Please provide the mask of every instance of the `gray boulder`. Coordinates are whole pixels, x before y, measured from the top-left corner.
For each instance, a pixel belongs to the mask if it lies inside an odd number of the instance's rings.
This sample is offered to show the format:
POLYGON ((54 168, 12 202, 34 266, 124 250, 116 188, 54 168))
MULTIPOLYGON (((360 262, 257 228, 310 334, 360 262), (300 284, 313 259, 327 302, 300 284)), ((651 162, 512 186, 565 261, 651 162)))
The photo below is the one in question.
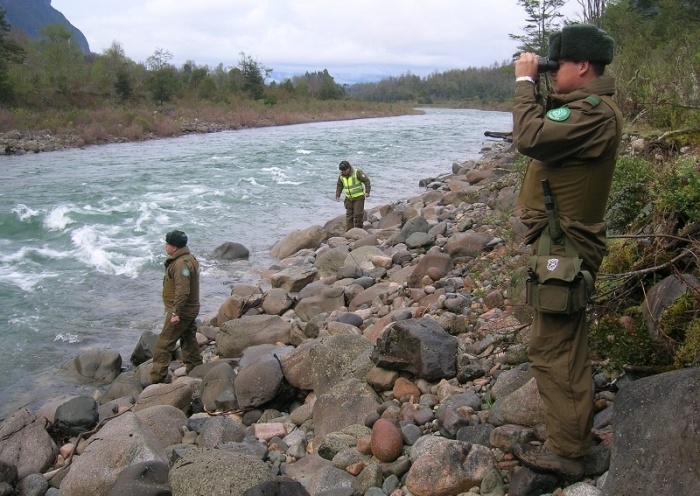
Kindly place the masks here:
POLYGON ((323 313, 329 313, 335 310, 339 309, 345 305, 345 299, 343 287, 327 287, 318 294, 301 299, 295 307, 295 312, 303 322, 307 322, 316 315, 323 313))
POLYGON ((140 381, 130 374, 120 374, 108 387, 104 394, 99 399, 99 403, 103 405, 117 399, 125 397, 134 397, 134 402, 143 390, 143 387, 140 381))
POLYGON ((167 457, 159 441, 150 429, 146 427, 134 413, 128 412, 111 420, 104 425, 97 436, 93 436, 82 454, 74 458, 69 471, 61 483, 61 494, 72 496, 94 496, 100 494, 107 494, 117 480, 118 476, 125 468, 138 462, 157 461, 167 464, 167 457))
POLYGON ((314 431, 317 437, 322 438, 332 432, 339 431, 351 425, 363 424, 366 416, 375 411, 381 402, 376 392, 365 382, 357 379, 351 378, 337 384, 325 393, 318 396, 313 408, 313 415, 314 431))
POLYGON ((290 344, 292 324, 278 316, 258 315, 256 316, 246 316, 226 322, 221 327, 216 344, 218 354, 226 358, 240 357, 247 347, 262 344, 271 344, 279 342, 290 344))
POLYGON ((278 478, 272 481, 267 481, 252 487, 245 492, 243 496, 310 496, 310 493, 305 489, 301 483, 287 478, 278 478))
POLYGON ((239 243, 233 242, 225 242, 217 247, 214 251, 214 256, 221 259, 228 260, 232 260, 245 259, 249 258, 249 251, 246 247, 239 243))
POLYGON ((235 372, 229 363, 223 362, 217 364, 206 373, 202 381, 202 402, 205 410, 209 412, 220 410, 231 410, 239 408, 235 397, 234 386, 235 372))
POLYGON ((97 425, 99 419, 97 402, 92 397, 86 396, 77 396, 60 405, 56 410, 54 417, 54 421, 51 427, 51 432, 58 438, 69 438, 91 430, 97 425))
POLYGON ((121 372, 122 358, 118 351, 109 349, 99 349, 97 350, 90 350, 82 353, 67 362, 62 366, 62 370, 75 374, 83 378, 87 378, 106 383, 112 383, 121 372))
POLYGON ((545 419, 545 405, 538 391, 536 381, 533 377, 526 384, 507 396, 501 397, 493 404, 489 418, 489 422, 497 427, 506 424, 516 424, 524 426, 531 427, 544 423, 545 419))
POLYGON ((216 448, 223 444, 232 442, 237 443, 242 442, 245 437, 245 428, 242 422, 226 416, 216 416, 205 419, 199 430, 199 438, 198 443, 200 447, 207 448, 216 448))
POLYGON ((130 361, 135 367, 153 358, 153 352, 157 338, 157 335, 151 331, 144 331, 141 335, 130 357, 130 361))
POLYGON ((700 394, 700 366, 661 374, 633 382, 622 389, 616 397, 614 409, 614 433, 610 471, 603 487, 603 494, 610 496, 630 496, 649 493, 649 488, 653 488, 654 495, 661 496, 691 494, 693 486, 697 488, 698 478, 697 469, 700 465, 700 394))
POLYGON ((32 473, 42 473, 52 466, 58 450, 56 445, 45 429, 45 421, 38 418, 26 409, 22 408, 18 410, 3 421, 0 425, 0 463, 16 467, 16 477, 21 479, 32 473))
POLYGON ((262 405, 274 399, 277 394, 280 390, 284 378, 279 360, 272 353, 268 353, 257 357, 257 359, 240 370, 234 380, 234 388, 239 407, 245 409, 262 405))
POLYGON ((152 461, 139 462, 124 469, 117 477, 116 481, 106 496, 170 496, 172 494, 168 480, 169 468, 168 464, 160 461, 150 460, 152 461))
POLYGON ((420 216, 415 216, 405 222, 399 233, 391 240, 393 244, 405 243, 408 238, 413 234, 418 232, 427 233, 430 228, 428 221, 424 218, 420 216))
POLYGON ((680 276, 672 275, 667 277, 652 287, 646 294, 642 307, 646 326, 649 334, 654 341, 663 345, 672 350, 674 346, 669 337, 659 331, 658 324, 667 308, 684 295, 689 292, 700 288, 700 282, 696 277, 691 274, 684 274, 680 276))
POLYGON ((192 387, 189 383, 183 382, 159 384, 151 385, 145 388, 138 398, 134 407, 134 411, 143 410, 158 405, 170 405, 176 407, 184 412, 188 411, 194 396, 194 392, 192 387))
POLYGON ((370 357, 373 347, 370 341, 362 335, 344 334, 336 336, 325 337, 317 340, 310 350, 307 363, 310 371, 313 390, 318 395, 325 393, 335 385, 350 378, 355 378, 364 382, 368 372, 373 366, 370 357))
POLYGON ((314 225, 302 230, 295 230, 274 244, 271 249, 270 254, 274 257, 280 259, 286 258, 300 250, 305 248, 316 249, 326 238, 328 234, 321 226, 314 225))
POLYGON ((263 302, 261 307, 264 313, 270 315, 280 315, 292 307, 293 301, 288 292, 281 288, 273 288, 268 291, 263 302))
POLYGON ((182 432, 188 421, 188 417, 179 409, 173 406, 167 405, 158 405, 143 410, 139 410, 136 414, 143 424, 153 432, 160 443, 161 447, 164 449, 171 445, 182 443, 182 432))
POLYGON ((398 320, 385 328, 378 338, 376 346, 372 353, 371 358, 375 365, 391 370, 407 371, 428 381, 437 381, 444 378, 453 378, 456 374, 456 368, 457 338, 448 334, 437 322, 429 318, 398 320))
POLYGON ((344 264, 349 252, 347 245, 346 245, 326 250, 318 254, 314 263, 319 272, 319 277, 324 278, 334 276, 344 264))
POLYGON ((374 269, 374 264, 372 263, 372 259, 377 256, 386 256, 377 246, 362 246, 351 251, 347 256, 343 265, 344 266, 348 265, 353 266, 353 265, 363 270, 370 270, 374 269))
POLYGON ((206 448, 195 448, 190 450, 171 467, 169 478, 173 494, 179 496, 241 496, 249 489, 261 483, 273 480, 270 466, 257 458, 249 455, 206 448))
POLYGON ((271 277, 270 281, 273 288, 280 288, 293 293, 299 292, 307 285, 313 281, 319 271, 315 267, 293 266, 289 266, 276 273, 271 277))
POLYGON ((478 256, 484 252, 488 244, 492 238, 486 235, 478 233, 461 233, 450 237, 444 247, 445 251, 449 254, 456 257, 474 257, 478 256))
POLYGON ((430 275, 433 280, 437 280, 445 276, 453 267, 452 258, 448 255, 435 250, 431 250, 420 258, 407 282, 409 287, 418 287, 422 286, 421 282, 426 275, 430 275))

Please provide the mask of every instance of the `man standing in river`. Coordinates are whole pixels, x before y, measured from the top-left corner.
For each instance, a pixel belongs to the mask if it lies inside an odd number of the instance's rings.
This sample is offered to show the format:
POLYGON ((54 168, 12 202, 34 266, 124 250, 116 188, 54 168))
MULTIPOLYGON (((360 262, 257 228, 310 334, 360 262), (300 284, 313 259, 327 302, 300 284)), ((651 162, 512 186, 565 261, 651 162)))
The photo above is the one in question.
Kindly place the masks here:
POLYGON ((371 185, 370 180, 360 169, 353 168, 348 161, 342 160, 339 165, 340 172, 337 183, 336 192, 336 200, 339 200, 341 192, 345 191, 345 197, 344 204, 346 211, 346 232, 354 227, 363 228, 365 198, 369 198, 371 185))
POLYGON ((183 359, 187 373, 202 362, 196 337, 197 328, 195 320, 200 311, 199 292, 199 264, 187 246, 188 239, 184 231, 174 230, 165 235, 165 250, 168 256, 165 262, 162 296, 166 313, 164 324, 156 342, 150 378, 152 384, 165 382, 172 357, 179 339, 183 359))

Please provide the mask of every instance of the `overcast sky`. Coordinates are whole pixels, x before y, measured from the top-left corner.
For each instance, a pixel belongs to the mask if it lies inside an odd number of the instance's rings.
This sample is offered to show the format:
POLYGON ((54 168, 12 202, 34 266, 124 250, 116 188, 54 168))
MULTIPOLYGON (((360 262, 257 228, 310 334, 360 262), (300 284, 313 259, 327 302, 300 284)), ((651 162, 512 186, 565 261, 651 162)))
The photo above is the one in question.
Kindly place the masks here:
MULTIPOLYGON (((117 40, 131 60, 142 63, 160 47, 173 55, 171 62, 178 67, 188 60, 213 67, 222 62, 226 69, 237 65, 242 52, 275 71, 277 77, 327 69, 337 81, 411 73, 421 76, 457 68, 490 66, 510 59, 518 44, 509 38, 509 33, 522 34, 525 23, 525 12, 515 0, 172 0, 52 0, 51 4, 85 35, 93 52, 101 53, 117 40)), ((567 0, 562 12, 570 19, 577 18, 581 10, 577 0, 567 0)))

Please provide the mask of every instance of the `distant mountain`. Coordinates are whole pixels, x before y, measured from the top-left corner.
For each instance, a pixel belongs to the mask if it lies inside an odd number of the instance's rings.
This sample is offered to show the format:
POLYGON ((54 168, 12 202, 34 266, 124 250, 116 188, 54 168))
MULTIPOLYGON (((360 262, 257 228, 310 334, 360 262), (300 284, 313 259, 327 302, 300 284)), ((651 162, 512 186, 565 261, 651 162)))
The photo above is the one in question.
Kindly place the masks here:
POLYGON ((72 25, 63 14, 51 6, 51 0, 0 0, 0 7, 6 12, 5 19, 12 27, 21 30, 31 39, 37 40, 41 38, 40 32, 43 27, 49 24, 61 24, 67 27, 73 34, 76 42, 85 54, 91 53, 89 47, 87 40, 81 31, 72 25))

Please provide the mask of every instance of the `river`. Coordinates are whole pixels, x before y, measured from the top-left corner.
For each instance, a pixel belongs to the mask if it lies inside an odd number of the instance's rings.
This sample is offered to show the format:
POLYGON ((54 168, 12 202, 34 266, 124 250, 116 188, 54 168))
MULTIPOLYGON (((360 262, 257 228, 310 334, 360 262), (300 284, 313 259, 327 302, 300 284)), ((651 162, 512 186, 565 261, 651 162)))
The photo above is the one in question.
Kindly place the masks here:
POLYGON ((237 282, 257 283, 260 272, 275 262, 268 254, 273 243, 291 231, 326 222, 344 212, 342 203, 334 200, 339 160, 348 160, 372 179, 372 197, 367 201, 366 209, 420 194, 419 179, 450 173, 452 163, 475 159, 487 141, 484 131, 510 131, 512 124, 510 113, 472 110, 427 109, 423 115, 315 123, 235 131, 0 158, 0 398, 0 420, 22 405, 34 410, 48 398, 65 394, 91 394, 95 385, 77 385, 57 372, 62 364, 83 351, 98 348, 118 349, 126 365, 141 334, 147 330, 158 332, 162 321, 161 289, 164 258, 163 234, 175 227, 188 233, 190 247, 202 265, 202 317, 212 315, 237 282), (225 241, 239 242, 251 251, 247 261, 228 262, 215 259, 211 252, 225 241))

